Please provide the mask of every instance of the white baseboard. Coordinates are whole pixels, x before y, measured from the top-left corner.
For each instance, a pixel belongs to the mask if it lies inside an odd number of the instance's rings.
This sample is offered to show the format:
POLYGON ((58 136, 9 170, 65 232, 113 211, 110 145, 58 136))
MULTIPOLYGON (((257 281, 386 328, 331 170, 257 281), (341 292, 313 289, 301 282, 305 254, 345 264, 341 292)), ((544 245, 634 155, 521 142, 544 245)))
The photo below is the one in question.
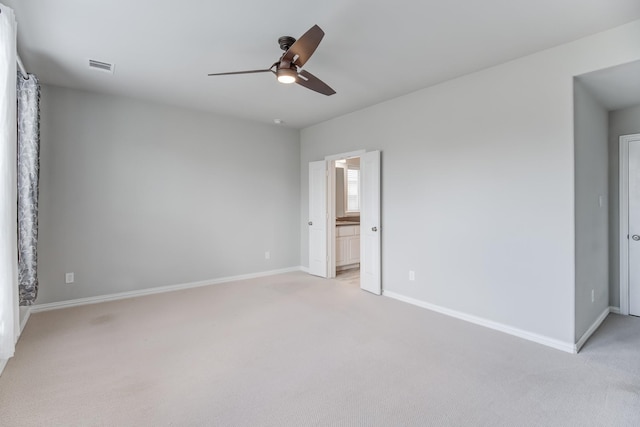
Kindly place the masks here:
POLYGON ((483 318, 447 308, 388 291, 383 291, 383 295, 401 301, 405 302, 443 314, 479 325, 515 336, 569 353, 576 353, 575 344, 568 342, 564 342, 541 335, 533 333, 483 318))
POLYGON ((300 266, 300 271, 304 272, 305 273, 309 273, 309 268, 304 266, 300 266))
POLYGON ((609 306, 609 312, 615 314, 621 314, 621 312, 620 307, 609 306))
POLYGON ((231 282, 256 278, 292 272, 301 271, 301 266, 248 274, 225 277, 216 279, 173 285, 164 286, 132 291, 104 295, 57 302, 32 305, 30 311, 34 313, 65 308, 105 302, 142 296, 181 290, 231 282))
POLYGON ((579 352, 582 347, 593 333, 594 333, 606 318, 611 311, 611 307, 607 307, 598 317, 577 342, 575 345, 575 353, 579 352))

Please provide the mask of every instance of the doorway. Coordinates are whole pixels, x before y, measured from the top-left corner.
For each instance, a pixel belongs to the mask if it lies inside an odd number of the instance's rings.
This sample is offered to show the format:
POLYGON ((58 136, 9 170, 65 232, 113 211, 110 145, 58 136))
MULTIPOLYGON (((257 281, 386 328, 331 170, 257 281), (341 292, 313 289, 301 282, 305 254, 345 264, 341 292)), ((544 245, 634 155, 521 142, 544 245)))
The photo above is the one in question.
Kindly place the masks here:
POLYGON ((640 316, 640 134, 620 136, 620 308, 621 314, 640 316))
POLYGON ((331 263, 329 275, 347 283, 356 283, 360 286, 360 209, 361 205, 360 156, 356 156, 333 161, 333 166, 335 179, 333 187, 334 195, 329 197, 334 198, 335 236, 331 250, 335 263, 331 263))
POLYGON ((337 273, 348 269, 350 274, 355 275, 354 269, 358 269, 360 288, 378 295, 382 293, 380 262, 380 151, 359 151, 327 156, 324 161, 310 162, 309 170, 309 274, 335 279, 337 273))

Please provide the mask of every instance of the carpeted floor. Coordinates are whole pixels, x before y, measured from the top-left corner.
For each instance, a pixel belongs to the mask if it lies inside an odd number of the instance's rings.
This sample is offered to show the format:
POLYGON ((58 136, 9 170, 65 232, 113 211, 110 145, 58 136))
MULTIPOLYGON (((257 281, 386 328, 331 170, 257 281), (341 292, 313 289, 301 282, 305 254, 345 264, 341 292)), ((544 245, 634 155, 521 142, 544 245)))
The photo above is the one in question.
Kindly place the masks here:
POLYGON ((323 280, 299 272, 277 276, 34 314, 18 343, 16 356, 9 361, 0 381, 0 426, 467 426, 640 426, 640 318, 611 315, 578 355, 572 355, 384 297, 374 296, 338 280, 323 280))

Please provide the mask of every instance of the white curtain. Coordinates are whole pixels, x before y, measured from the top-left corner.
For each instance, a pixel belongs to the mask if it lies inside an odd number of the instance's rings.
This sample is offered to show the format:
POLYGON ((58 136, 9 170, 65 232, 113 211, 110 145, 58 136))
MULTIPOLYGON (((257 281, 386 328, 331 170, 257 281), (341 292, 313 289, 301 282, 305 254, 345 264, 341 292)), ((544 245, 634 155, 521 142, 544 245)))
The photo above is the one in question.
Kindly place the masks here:
POLYGON ((18 308, 17 249, 17 191, 16 160, 17 156, 16 81, 17 76, 16 63, 16 23, 14 14, 12 9, 0 4, 0 359, 8 359, 14 355, 15 343, 19 331, 18 308))

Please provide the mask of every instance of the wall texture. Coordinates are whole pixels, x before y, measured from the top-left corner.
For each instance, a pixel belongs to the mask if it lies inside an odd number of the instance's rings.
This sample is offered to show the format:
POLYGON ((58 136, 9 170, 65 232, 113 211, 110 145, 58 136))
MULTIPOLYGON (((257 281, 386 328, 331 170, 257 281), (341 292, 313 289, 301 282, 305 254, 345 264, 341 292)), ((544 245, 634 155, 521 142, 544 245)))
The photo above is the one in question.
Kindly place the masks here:
POLYGON ((489 320, 569 345, 575 344, 575 313, 573 76, 640 59, 640 21, 621 27, 434 86, 303 130, 301 134, 302 263, 306 265, 309 252, 306 225, 308 193, 308 163, 328 155, 365 148, 382 150, 382 277, 384 290, 489 320), (408 282, 408 270, 415 270, 416 282, 408 282))
POLYGON ((37 304, 272 270, 299 265, 299 216, 300 204, 299 131, 242 121, 134 100, 44 85, 42 96, 42 135, 39 264, 40 290, 37 304), (64 272, 75 272, 75 284, 64 284, 64 272), (264 251, 271 251, 271 260, 265 260, 264 251))
POLYGON ((609 191, 610 197, 609 220, 609 259, 610 267, 609 271, 610 297, 610 305, 618 308, 620 304, 619 285, 619 164, 619 136, 640 133, 640 105, 633 107, 609 112, 609 191))
POLYGON ((575 279, 576 341, 582 336, 609 305, 608 248, 608 204, 607 200, 608 186, 608 112, 577 79, 574 84, 575 176, 575 279))

